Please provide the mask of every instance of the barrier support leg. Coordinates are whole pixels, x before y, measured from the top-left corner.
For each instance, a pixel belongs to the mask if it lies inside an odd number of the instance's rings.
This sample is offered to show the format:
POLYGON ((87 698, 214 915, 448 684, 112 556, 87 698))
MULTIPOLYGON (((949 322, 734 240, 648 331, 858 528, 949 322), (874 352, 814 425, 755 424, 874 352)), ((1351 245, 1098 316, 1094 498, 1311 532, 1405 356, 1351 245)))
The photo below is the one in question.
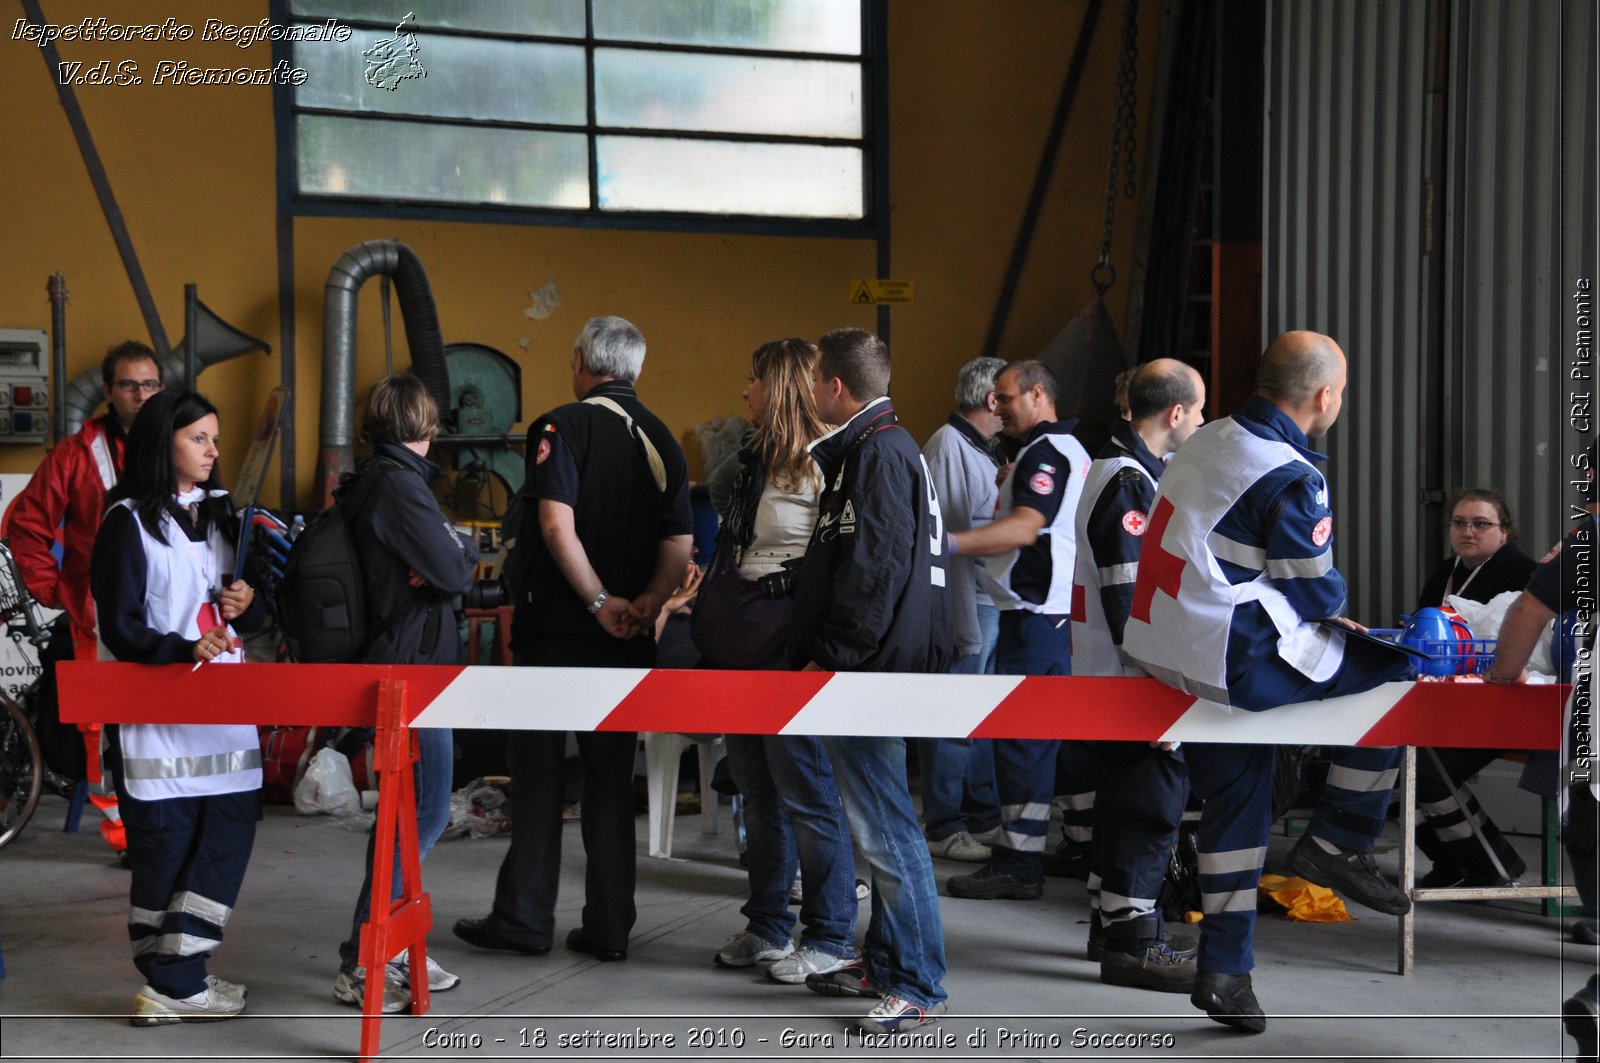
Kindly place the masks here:
POLYGON ((1408 975, 1414 968, 1414 924, 1416 913, 1416 895, 1414 885, 1415 866, 1416 794, 1416 747, 1406 745, 1401 770, 1403 779, 1401 793, 1399 886, 1412 901, 1411 909, 1399 917, 1399 934, 1397 964, 1397 974, 1408 975))
POLYGON ((380 1046, 385 964, 402 950, 409 950, 412 1015, 424 1014, 429 1008, 425 938, 431 927, 431 899, 421 888, 415 785, 412 766, 418 758, 405 713, 406 695, 404 680, 384 679, 379 684, 373 764, 380 775, 369 916, 360 933, 359 959, 366 972, 360 1050, 361 1061, 377 1059, 380 1046), (391 902, 394 854, 397 836, 400 850, 401 896, 391 902))

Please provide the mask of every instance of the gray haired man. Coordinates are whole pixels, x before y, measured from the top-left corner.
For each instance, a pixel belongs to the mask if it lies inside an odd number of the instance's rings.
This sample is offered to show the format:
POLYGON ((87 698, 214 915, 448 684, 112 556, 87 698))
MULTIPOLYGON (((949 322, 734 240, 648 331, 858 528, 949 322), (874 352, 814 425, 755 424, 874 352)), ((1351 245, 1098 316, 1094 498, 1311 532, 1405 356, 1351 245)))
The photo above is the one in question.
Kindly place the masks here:
MULTIPOLYGON (((988 524, 993 518, 998 493, 997 473, 1006 460, 997 438, 1000 428, 994 392, 996 375, 1007 365, 1002 359, 979 357, 960 367, 955 394, 958 409, 931 437, 922 451, 950 531, 963 531, 988 524)), ((990 857, 990 848, 973 835, 994 831, 1000 825, 990 741, 948 738, 920 740, 918 745, 925 835, 933 856, 981 864, 990 857)), ((987 572, 971 557, 950 558, 950 594, 957 658, 948 669, 951 674, 993 674, 998 629, 998 610, 986 588, 987 572)))

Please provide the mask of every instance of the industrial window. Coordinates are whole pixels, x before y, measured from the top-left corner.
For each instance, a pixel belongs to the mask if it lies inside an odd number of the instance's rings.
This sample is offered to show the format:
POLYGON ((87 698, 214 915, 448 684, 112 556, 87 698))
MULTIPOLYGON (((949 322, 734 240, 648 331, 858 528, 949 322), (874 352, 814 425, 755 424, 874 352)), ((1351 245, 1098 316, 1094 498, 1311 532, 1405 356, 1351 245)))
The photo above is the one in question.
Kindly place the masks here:
POLYGON ((412 0, 290 0, 276 8, 300 37, 334 24, 351 32, 344 42, 300 38, 280 44, 305 77, 287 88, 294 155, 285 167, 298 207, 324 212, 380 203, 472 212, 553 214, 585 219, 799 219, 859 223, 870 217, 871 147, 867 0, 477 0, 471 4, 412 0))

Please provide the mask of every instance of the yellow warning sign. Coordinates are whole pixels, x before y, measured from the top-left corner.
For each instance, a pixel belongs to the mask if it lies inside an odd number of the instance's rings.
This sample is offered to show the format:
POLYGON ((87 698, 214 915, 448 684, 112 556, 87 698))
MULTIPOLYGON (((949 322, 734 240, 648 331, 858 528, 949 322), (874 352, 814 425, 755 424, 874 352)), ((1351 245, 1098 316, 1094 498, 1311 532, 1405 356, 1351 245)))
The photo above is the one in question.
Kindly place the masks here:
POLYGON ((905 280, 883 279, 858 279, 850 282, 848 295, 849 303, 860 305, 897 304, 914 304, 914 282, 905 280))

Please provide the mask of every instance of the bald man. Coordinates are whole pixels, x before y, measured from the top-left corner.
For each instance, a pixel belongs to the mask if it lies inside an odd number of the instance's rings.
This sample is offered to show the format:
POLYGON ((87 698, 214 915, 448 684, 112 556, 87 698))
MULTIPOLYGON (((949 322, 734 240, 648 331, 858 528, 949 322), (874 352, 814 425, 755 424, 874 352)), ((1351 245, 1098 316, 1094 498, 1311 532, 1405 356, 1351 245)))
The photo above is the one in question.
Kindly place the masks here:
MULTIPOLYGON (((1263 355, 1255 394, 1238 414, 1199 429, 1167 466, 1150 516, 1122 648, 1139 667, 1168 684, 1216 702, 1252 711, 1360 692, 1407 674, 1401 654, 1343 636, 1346 585, 1332 563, 1333 518, 1328 506, 1328 488, 1309 441, 1324 436, 1339 417, 1347 378, 1346 356, 1330 337, 1298 330, 1278 337, 1263 355)), ((1266 852, 1271 816, 1273 746, 1184 745, 1192 791, 1204 802, 1197 837, 1204 918, 1192 1002, 1217 1021, 1249 1033, 1265 1030, 1265 1018, 1250 986, 1257 884, 1266 852)), ((1292 872, 1392 915, 1409 911, 1410 899, 1379 873, 1369 854, 1384 824, 1401 751, 1381 748, 1339 750, 1308 831, 1289 856, 1292 872)))
MULTIPOLYGON (((1144 674, 1120 653, 1145 531, 1165 460, 1202 426, 1206 386, 1196 370, 1175 359, 1159 359, 1128 371, 1123 398, 1129 417, 1114 423, 1111 437, 1092 462, 1076 516, 1077 551, 1071 614, 1074 671, 1080 675, 1118 676, 1144 674)), ((1195 950, 1169 943, 1157 901, 1189 790, 1180 750, 1154 748, 1143 742, 1104 742, 1095 744, 1102 766, 1101 784, 1095 799, 1088 885, 1091 909, 1088 957, 1099 962, 1101 980, 1110 984, 1173 992, 1190 992, 1196 975, 1195 950)))

